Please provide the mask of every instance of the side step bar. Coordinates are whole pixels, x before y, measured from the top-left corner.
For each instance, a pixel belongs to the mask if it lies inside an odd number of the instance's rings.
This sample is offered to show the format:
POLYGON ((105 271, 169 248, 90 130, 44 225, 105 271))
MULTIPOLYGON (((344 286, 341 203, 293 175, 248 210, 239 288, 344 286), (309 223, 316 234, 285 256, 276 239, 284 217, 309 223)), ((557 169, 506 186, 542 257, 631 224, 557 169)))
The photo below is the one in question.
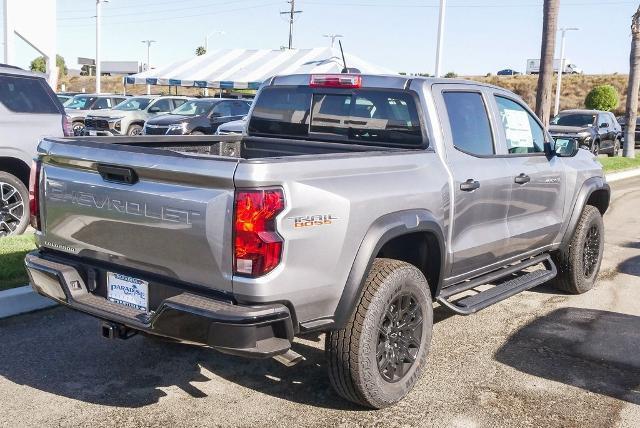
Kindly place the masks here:
POLYGON ((544 254, 501 269, 471 280, 443 289, 437 299, 439 303, 456 313, 462 315, 469 315, 508 298, 523 291, 529 290, 554 278, 557 274, 557 269, 549 254, 544 254), (456 301, 450 301, 449 298, 482 285, 489 284, 513 275, 529 267, 534 266, 540 263, 544 264, 545 269, 540 269, 523 274, 503 282, 489 289, 456 301))

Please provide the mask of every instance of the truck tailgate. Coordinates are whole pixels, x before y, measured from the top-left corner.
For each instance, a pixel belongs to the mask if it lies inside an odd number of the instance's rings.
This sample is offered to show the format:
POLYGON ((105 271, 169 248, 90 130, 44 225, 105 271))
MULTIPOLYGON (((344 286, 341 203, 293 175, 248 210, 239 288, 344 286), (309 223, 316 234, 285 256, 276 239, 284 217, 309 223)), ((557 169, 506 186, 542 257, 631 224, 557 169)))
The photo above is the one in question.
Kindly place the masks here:
POLYGON ((64 144, 45 140, 39 148, 42 155, 41 185, 42 233, 39 238, 40 246, 78 255, 85 258, 111 263, 223 291, 231 291, 232 261, 232 217, 234 188, 233 179, 238 160, 231 158, 198 158, 161 150, 78 142, 73 144, 64 144))

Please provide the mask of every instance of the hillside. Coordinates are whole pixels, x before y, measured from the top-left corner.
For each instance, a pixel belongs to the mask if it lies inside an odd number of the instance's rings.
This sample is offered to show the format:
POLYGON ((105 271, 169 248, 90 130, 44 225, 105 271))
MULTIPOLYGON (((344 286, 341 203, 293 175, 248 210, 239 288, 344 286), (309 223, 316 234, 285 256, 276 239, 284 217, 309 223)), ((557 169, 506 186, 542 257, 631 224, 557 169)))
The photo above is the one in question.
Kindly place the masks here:
MULTIPOLYGON (((620 96, 620 104, 615 113, 623 113, 626 96, 628 75, 569 75, 563 77, 563 84, 561 98, 561 109, 578 108, 584 107, 584 100, 587 94, 593 87, 603 84, 611 84, 617 89, 620 96)), ((535 103, 535 93, 537 81, 537 76, 520 75, 522 76, 491 76, 483 77, 469 76, 468 79, 489 83, 513 91, 521 97, 533 108, 535 103)), ((94 91, 94 78, 85 76, 63 78, 60 83, 65 83, 67 91, 81 91, 90 92, 94 91)), ((102 83, 103 92, 121 93, 124 89, 121 77, 104 76, 102 83)), ((146 85, 127 85, 127 94, 146 94, 146 85)), ((195 88, 178 88, 178 94, 183 95, 201 95, 203 90, 195 88)), ((169 94, 169 87, 152 87, 152 93, 169 94)), ((170 90, 175 93, 176 88, 174 87, 170 90)), ((213 91, 209 92, 213 96, 213 91)))

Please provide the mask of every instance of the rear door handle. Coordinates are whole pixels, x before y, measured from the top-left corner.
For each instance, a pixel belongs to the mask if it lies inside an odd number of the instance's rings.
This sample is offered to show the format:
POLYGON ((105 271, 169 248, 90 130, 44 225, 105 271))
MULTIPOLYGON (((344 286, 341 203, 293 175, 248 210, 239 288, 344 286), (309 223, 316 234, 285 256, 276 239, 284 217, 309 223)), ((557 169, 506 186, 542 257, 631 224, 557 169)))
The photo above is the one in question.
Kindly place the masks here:
POLYGON ((523 173, 516 177, 515 178, 514 180, 516 184, 525 184, 530 182, 531 180, 529 176, 523 173))
POLYGON ((468 191, 473 191, 479 188, 480 188, 480 182, 476 180, 472 179, 468 179, 467 181, 460 184, 460 190, 470 192, 468 191))

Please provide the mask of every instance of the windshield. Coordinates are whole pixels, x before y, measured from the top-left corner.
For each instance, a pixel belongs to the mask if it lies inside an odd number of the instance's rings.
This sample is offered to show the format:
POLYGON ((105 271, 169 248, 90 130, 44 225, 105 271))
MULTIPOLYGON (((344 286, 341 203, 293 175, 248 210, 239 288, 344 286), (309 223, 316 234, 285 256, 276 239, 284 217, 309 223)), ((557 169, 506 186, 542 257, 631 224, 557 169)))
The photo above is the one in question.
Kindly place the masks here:
POLYGON ((94 98, 89 96, 83 95, 75 96, 65 105, 65 108, 82 110, 83 109, 88 109, 94 98))
POLYGON ((150 103, 152 99, 146 98, 131 98, 119 104, 113 108, 113 110, 128 111, 144 110, 150 103))
POLYGON ((409 91, 393 90, 358 89, 351 91, 316 93, 310 88, 284 87, 264 89, 256 101, 249 125, 249 132, 253 135, 271 135, 297 138, 341 140, 359 144, 379 144, 387 146, 416 147, 424 144, 419 117, 414 97, 409 91))
POLYGON ((200 100, 196 101, 189 101, 183 104, 179 107, 172 111, 170 114, 174 115, 197 116, 204 115, 208 114, 215 104, 214 102, 210 101, 205 101, 200 100))
POLYGON ((595 118, 595 114, 587 113, 576 113, 574 114, 567 114, 559 115, 554 118, 551 123, 553 125, 565 126, 578 127, 586 127, 594 124, 595 118))

